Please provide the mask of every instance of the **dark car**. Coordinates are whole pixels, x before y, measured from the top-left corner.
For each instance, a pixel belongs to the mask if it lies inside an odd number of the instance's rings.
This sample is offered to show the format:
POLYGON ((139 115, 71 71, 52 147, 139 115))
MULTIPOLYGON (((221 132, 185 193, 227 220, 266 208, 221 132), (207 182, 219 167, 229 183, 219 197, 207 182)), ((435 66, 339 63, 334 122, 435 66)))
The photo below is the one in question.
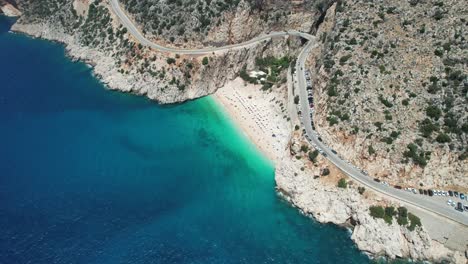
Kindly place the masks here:
POLYGON ((399 189, 400 189, 401 191, 402 187, 397 185, 395 186, 394 187, 394 188, 399 189))
POLYGON ((448 192, 449 196, 453 197, 451 196, 455 195, 453 193, 453 191, 449 190, 448 192))
POLYGON ((423 190, 421 189, 419 189, 419 193, 422 194, 423 194, 423 190))
POLYGON ((458 202, 456 208, 455 209, 459 211, 463 212, 463 206, 461 202, 458 202))
POLYGON ((322 142, 322 141, 321 137, 318 137, 318 140, 322 142))
POLYGON ((380 182, 380 180, 376 178, 374 178, 375 183, 376 182, 380 182))
POLYGON ((331 149, 331 153, 332 151, 334 154, 338 154, 337 153, 335 150, 331 149))
POLYGON ((433 190, 428 190, 428 192, 429 196, 433 196, 434 194, 433 190))
POLYGON ((455 191, 454 194, 455 197, 458 197, 459 193, 455 191))
POLYGON ((426 195, 428 195, 428 191, 427 190, 423 190, 423 194, 426 195))

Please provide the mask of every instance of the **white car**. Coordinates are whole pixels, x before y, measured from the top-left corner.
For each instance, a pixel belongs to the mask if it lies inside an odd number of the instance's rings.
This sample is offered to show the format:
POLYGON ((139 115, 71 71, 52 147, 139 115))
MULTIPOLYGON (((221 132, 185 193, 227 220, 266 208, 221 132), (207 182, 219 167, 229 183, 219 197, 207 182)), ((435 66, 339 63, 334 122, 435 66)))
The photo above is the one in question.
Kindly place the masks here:
POLYGON ((449 199, 447 202, 447 204, 451 206, 453 202, 453 201, 449 199))

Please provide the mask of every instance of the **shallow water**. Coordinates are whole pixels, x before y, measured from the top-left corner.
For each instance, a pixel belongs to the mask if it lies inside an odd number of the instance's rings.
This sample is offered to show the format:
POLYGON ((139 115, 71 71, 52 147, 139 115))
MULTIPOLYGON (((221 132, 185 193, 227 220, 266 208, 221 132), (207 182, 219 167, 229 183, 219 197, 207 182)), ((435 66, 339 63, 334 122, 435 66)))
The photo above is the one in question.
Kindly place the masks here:
POLYGON ((176 106, 159 106, 141 97, 108 91, 92 76, 89 68, 81 63, 74 63, 65 57, 64 50, 60 45, 19 35, 6 33, 12 21, 0 16, 0 122, 0 263, 365 263, 370 261, 355 248, 346 230, 330 225, 319 224, 304 216, 277 197, 274 188, 274 169, 236 129, 209 97, 176 106))

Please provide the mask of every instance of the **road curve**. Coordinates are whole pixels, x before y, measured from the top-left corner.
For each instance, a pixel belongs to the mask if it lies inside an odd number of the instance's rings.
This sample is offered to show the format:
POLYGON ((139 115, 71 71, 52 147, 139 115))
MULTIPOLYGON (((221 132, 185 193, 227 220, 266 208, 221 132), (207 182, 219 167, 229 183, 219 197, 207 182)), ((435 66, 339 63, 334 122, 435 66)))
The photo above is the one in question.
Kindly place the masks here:
POLYGON ((375 191, 379 192, 406 203, 447 218, 468 227, 468 213, 456 211, 453 207, 447 205, 444 200, 422 195, 416 194, 406 191, 393 188, 374 181, 372 178, 366 175, 356 168, 333 153, 330 148, 318 140, 319 135, 314 131, 311 124, 310 109, 308 104, 307 87, 305 76, 305 62, 308 56, 308 53, 312 47, 312 41, 310 41, 302 51, 298 57, 296 67, 296 77, 301 106, 302 120, 306 133, 309 142, 317 148, 325 153, 327 159, 347 175, 367 187, 375 191))
POLYGON ((225 51, 242 48, 268 40, 274 37, 291 36, 297 36, 302 37, 309 40, 315 37, 312 35, 294 30, 288 31, 271 32, 268 34, 259 36, 244 42, 236 44, 228 45, 220 47, 211 47, 199 49, 183 49, 167 47, 157 44, 149 40, 145 37, 143 35, 122 9, 118 1, 119 0, 109 0, 111 7, 115 14, 120 20, 122 24, 126 27, 130 34, 139 41, 142 45, 150 47, 164 52, 168 52, 181 54, 198 55, 208 54, 213 52, 220 51, 225 51))
POLYGON ((325 153, 328 160, 350 177, 367 187, 373 190, 389 196, 401 201, 452 220, 468 227, 468 215, 454 210, 452 207, 448 207, 444 202, 437 201, 427 196, 423 196, 410 193, 377 183, 377 182, 334 154, 325 144, 318 140, 318 136, 312 128, 307 96, 307 88, 305 76, 305 63, 309 53, 315 44, 315 36, 305 33, 293 30, 289 31, 273 32, 265 35, 259 36, 245 42, 219 47, 211 47, 199 49, 181 49, 162 46, 155 43, 144 37, 135 25, 124 12, 119 4, 118 0, 109 0, 111 7, 115 14, 133 37, 143 45, 165 52, 193 55, 200 55, 207 54, 218 51, 227 51, 250 46, 275 37, 288 36, 297 36, 309 40, 300 53, 296 62, 296 84, 298 88, 301 105, 302 119, 303 124, 310 143, 325 153))

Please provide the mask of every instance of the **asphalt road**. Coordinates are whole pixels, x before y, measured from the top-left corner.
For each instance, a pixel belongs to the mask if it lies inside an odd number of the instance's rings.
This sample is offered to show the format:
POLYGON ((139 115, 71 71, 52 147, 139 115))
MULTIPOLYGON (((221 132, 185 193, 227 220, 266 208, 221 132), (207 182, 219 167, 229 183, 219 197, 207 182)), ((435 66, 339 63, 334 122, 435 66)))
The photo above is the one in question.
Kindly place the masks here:
MULTIPOLYGON (((299 55, 296 64, 296 72, 295 77, 301 103, 302 121, 310 143, 325 153, 328 160, 350 177, 359 182, 368 188, 428 211, 442 216, 457 222, 468 227, 468 213, 456 211, 453 207, 448 206, 442 199, 435 199, 432 197, 415 194, 377 183, 371 177, 367 176, 347 162, 341 159, 336 155, 324 144, 318 140, 318 136, 312 128, 311 123, 310 110, 308 105, 305 74, 305 63, 310 51, 316 43, 315 36, 309 34, 296 31, 288 31, 274 32, 254 38, 246 42, 219 47, 211 47, 199 49, 180 49, 162 46, 155 43, 145 38, 134 24, 125 13, 120 6, 118 0, 109 0, 113 10, 131 35, 143 45, 165 52, 194 55, 200 55, 207 54, 218 51, 226 51, 246 47, 276 37, 289 36, 287 35, 296 36, 309 40, 299 55)), ((451 196, 452 200, 459 201, 459 199, 454 199, 451 196)))
MULTIPOLYGON (((442 216, 457 222, 468 227, 468 212, 460 212, 451 207, 446 204, 446 200, 451 199, 456 202, 460 202, 460 198, 450 197, 444 197, 447 199, 438 199, 435 197, 431 197, 424 195, 416 194, 403 190, 398 190, 393 187, 384 185, 375 181, 370 177, 366 175, 356 168, 333 153, 330 148, 318 140, 319 135, 312 129, 310 113, 311 113, 308 103, 307 87, 305 75, 305 62, 308 56, 309 51, 313 46, 313 38, 305 47, 300 54, 297 60, 295 77, 301 104, 302 122, 310 143, 325 153, 327 159, 331 162, 338 168, 350 177, 364 185, 368 188, 428 211, 442 216)), ((467 204, 466 200, 462 203, 467 204)))
POLYGON ((309 34, 296 31, 289 31, 271 32, 268 34, 259 36, 245 42, 219 47, 211 47, 199 49, 181 49, 162 46, 155 43, 147 39, 143 35, 122 9, 118 1, 119 0, 109 0, 111 6, 114 12, 131 35, 143 45, 165 52, 169 52, 181 54, 198 55, 208 54, 213 52, 220 51, 225 51, 237 49, 242 48, 268 40, 274 37, 280 37, 289 35, 302 37, 306 39, 310 39, 315 37, 309 34))

